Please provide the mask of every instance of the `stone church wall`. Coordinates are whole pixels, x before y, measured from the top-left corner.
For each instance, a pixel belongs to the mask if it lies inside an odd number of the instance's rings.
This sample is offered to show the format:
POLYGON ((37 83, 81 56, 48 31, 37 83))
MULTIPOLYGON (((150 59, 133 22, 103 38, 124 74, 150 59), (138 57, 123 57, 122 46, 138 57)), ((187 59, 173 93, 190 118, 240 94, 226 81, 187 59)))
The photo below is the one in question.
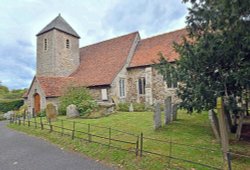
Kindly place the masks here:
POLYGON ((46 100, 45 95, 39 84, 36 79, 35 79, 30 89, 28 90, 30 90, 28 96, 29 97, 25 99, 24 102, 28 107, 28 112, 31 113, 32 113, 32 109, 34 108, 34 96, 37 92, 39 94, 40 98, 40 106, 41 110, 45 109, 46 107, 46 100))
POLYGON ((38 36, 37 39, 37 76, 69 76, 79 65, 80 60, 79 55, 79 39, 75 37, 54 29, 54 30, 48 32, 38 36), (45 50, 44 38, 45 39, 47 39, 47 50, 45 50), (66 42, 67 38, 69 41, 69 48, 66 48, 66 42))
POLYGON ((128 94, 127 98, 127 102, 145 103, 149 104, 153 104, 156 100, 161 102, 162 103, 167 96, 172 96, 173 100, 173 101, 177 101, 178 99, 176 95, 175 94, 176 89, 174 88, 168 88, 166 84, 163 80, 163 76, 159 74, 158 74, 156 70, 149 66, 147 67, 142 67, 132 68, 128 69, 128 74, 127 83, 128 81, 127 90, 127 94, 128 94), (142 77, 145 77, 146 82, 145 89, 145 94, 139 94, 138 79, 142 77))

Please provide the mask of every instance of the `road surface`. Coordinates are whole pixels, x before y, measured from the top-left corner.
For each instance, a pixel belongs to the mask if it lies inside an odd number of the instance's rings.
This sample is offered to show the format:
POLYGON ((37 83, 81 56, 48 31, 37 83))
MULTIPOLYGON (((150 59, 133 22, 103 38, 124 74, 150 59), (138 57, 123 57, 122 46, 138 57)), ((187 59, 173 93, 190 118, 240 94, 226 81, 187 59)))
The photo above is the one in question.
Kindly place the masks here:
POLYGON ((52 144, 49 143, 44 140, 21 133, 10 129, 6 127, 8 121, 0 121, 0 170, 108 170, 115 169, 99 163, 86 157, 80 155, 76 153, 65 151, 52 144))

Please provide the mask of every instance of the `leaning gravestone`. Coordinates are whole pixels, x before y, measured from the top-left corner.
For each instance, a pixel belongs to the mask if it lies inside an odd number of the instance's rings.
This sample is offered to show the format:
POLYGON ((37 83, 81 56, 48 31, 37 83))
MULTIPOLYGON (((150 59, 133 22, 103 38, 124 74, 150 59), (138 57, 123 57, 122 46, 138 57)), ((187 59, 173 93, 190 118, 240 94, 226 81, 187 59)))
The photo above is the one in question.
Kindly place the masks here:
POLYGON ((213 110, 209 110, 208 114, 209 112, 209 118, 213 132, 218 142, 219 141, 220 141, 219 126, 218 118, 214 111, 213 110))
POLYGON ((119 101, 117 97, 115 96, 113 96, 111 97, 114 104, 115 104, 116 110, 119 110, 119 101))
POLYGON ((130 103, 129 110, 129 112, 133 112, 134 110, 133 105, 134 104, 130 103))
POLYGON ((154 128, 155 130, 161 127, 161 110, 160 105, 157 101, 157 103, 155 103, 154 112, 154 118, 153 116, 154 120, 154 128))
POLYGON ((81 116, 80 115, 78 110, 76 106, 77 105, 72 104, 68 106, 67 106, 66 110, 66 114, 68 118, 73 118, 81 116))
POLYGON ((56 108, 52 103, 48 103, 50 104, 47 104, 46 109, 46 113, 47 119, 51 119, 49 120, 54 121, 56 120, 57 112, 56 108))
POLYGON ((165 117, 165 123, 166 125, 171 122, 171 97, 170 96, 166 98, 164 102, 164 106, 165 105, 164 107, 165 117))
POLYGON ((175 104, 172 106, 172 119, 173 121, 177 120, 177 106, 179 105, 175 104))

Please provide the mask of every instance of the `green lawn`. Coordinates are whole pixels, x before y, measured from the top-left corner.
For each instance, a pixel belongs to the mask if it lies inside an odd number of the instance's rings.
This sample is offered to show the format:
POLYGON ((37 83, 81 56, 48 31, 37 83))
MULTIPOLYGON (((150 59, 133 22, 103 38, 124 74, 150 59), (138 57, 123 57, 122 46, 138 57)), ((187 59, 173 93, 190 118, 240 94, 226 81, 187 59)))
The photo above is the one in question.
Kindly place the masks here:
MULTIPOLYGON (((150 112, 136 112, 132 113, 122 112, 114 114, 110 116, 97 119, 68 119, 64 116, 60 116, 59 119, 64 121, 64 127, 71 129, 73 128, 73 121, 83 123, 85 124, 76 123, 75 126, 76 129, 87 133, 90 129, 91 134, 99 136, 104 136, 108 139, 101 139, 92 135, 91 140, 109 144, 109 139, 110 131, 109 126, 111 129, 111 139, 122 140, 133 143, 122 143, 118 141, 111 141, 110 145, 134 151, 136 146, 137 137, 142 131, 144 136, 145 137, 154 138, 162 140, 172 141, 172 144, 168 143, 154 141, 149 139, 144 139, 143 144, 143 149, 149 151, 168 156, 171 152, 171 156, 192 161, 203 164, 206 164, 215 167, 222 167, 223 163, 222 156, 219 145, 214 138, 209 123, 207 113, 189 115, 180 110, 178 113, 178 120, 156 131, 153 128, 153 114, 150 112), (114 129, 129 132, 135 134, 135 136, 119 132, 114 129), (192 146, 204 148, 208 148, 211 150, 193 148, 192 146), (102 127, 109 127, 107 128, 100 128, 102 127)), ((50 133, 46 130, 40 130, 40 125, 36 130, 34 127, 20 126, 11 123, 10 127, 16 129, 38 136, 46 138, 54 143, 66 148, 76 150, 85 154, 95 159, 101 160, 106 163, 111 164, 128 169, 175 169, 178 167, 190 169, 210 169, 198 165, 172 159, 170 161, 167 157, 152 155, 144 153, 142 158, 136 157, 134 152, 129 152, 107 147, 93 143, 83 142, 80 140, 71 140, 71 137, 65 136, 55 133, 50 133)), ((231 148, 234 152, 246 154, 250 152, 250 144, 242 142, 238 143, 231 141, 231 148)), ((248 169, 250 166, 250 158, 246 159, 240 159, 236 156, 232 161, 234 169, 248 169)), ((87 140, 89 136, 76 131, 75 136, 83 138, 87 140)), ((61 121, 52 122, 52 125, 61 126, 61 121)), ((64 133, 70 135, 73 133, 68 130, 64 130, 64 133)), ((54 126, 53 130, 61 132, 61 129, 54 126)), ((43 120, 44 124, 46 121, 44 118, 43 120)))

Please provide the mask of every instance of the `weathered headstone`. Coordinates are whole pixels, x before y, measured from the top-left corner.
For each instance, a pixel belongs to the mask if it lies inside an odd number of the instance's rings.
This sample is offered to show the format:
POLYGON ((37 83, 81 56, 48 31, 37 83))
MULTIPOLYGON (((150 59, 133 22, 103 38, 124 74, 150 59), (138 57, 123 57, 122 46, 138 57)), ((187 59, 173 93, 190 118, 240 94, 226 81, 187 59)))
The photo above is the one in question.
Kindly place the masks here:
POLYGON ((173 121, 177 120, 177 106, 179 105, 175 104, 172 106, 172 119, 173 121))
POLYGON ((52 103, 48 103, 50 104, 47 104, 46 109, 46 114, 47 118, 51 120, 52 121, 56 120, 57 112, 56 108, 52 103))
POLYGON ((14 111, 7 111, 9 112, 5 113, 3 117, 8 120, 12 118, 14 115, 15 114, 14 111))
POLYGON ((166 125, 171 122, 171 97, 170 96, 166 98, 164 102, 164 106, 165 118, 165 122, 164 122, 166 125))
POLYGON ((214 111, 213 110, 209 110, 208 114, 209 112, 209 118, 213 132, 218 142, 219 141, 220 141, 219 127, 218 118, 214 111))
POLYGON ((154 120, 154 128, 155 130, 159 128, 160 126, 161 128, 161 110, 160 105, 157 101, 155 104, 154 111, 154 118, 153 116, 154 120))
POLYGON ((129 111, 130 112, 134 112, 133 104, 131 103, 130 102, 129 111))
POLYGON ((72 104, 68 106, 67 106, 66 110, 66 114, 68 118, 73 118, 81 116, 80 115, 78 110, 77 109, 76 105, 72 104))

